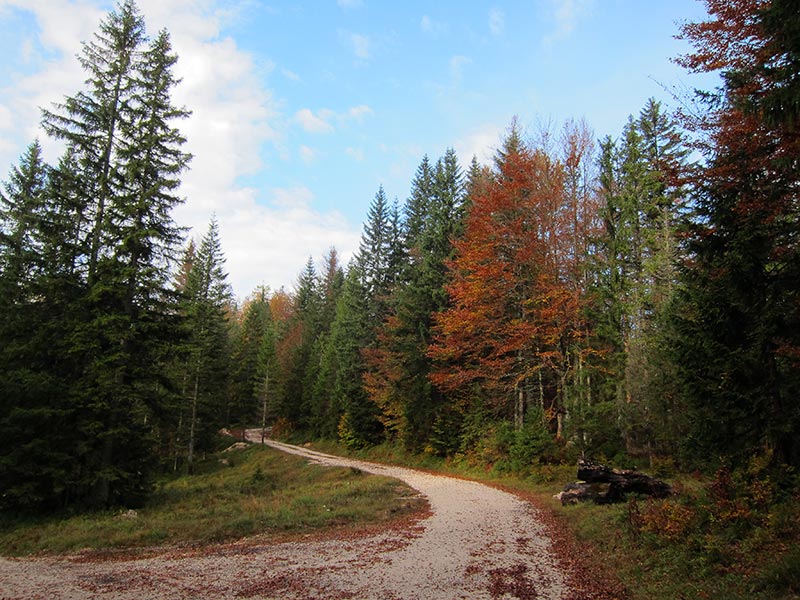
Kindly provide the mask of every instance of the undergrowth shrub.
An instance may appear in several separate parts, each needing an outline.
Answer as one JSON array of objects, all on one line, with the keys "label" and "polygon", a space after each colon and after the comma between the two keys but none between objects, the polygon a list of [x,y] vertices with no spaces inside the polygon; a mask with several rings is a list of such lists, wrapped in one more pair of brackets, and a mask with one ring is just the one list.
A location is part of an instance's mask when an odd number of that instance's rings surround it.
[{"label": "undergrowth shrub", "polygon": [[629,533],[631,542],[650,556],[660,556],[659,560],[675,565],[681,576],[699,585],[731,578],[739,580],[738,590],[753,590],[753,598],[787,599],[794,598],[800,588],[800,534],[797,525],[800,520],[800,488],[795,477],[784,469],[777,475],[768,458],[761,456],[752,459],[749,464],[737,470],[727,467],[719,468],[711,481],[695,490],[677,484],[675,495],[662,500],[630,498],[626,509],[620,515],[622,529]]}]

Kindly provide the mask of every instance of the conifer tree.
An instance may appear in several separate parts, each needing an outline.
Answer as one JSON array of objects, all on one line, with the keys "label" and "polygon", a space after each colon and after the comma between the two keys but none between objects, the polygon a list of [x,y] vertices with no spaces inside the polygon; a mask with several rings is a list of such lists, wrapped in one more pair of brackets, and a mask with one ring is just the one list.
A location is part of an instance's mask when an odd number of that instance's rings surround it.
[{"label": "conifer tree", "polygon": [[368,397],[363,382],[366,366],[361,351],[369,345],[374,335],[374,325],[368,308],[369,292],[363,285],[364,278],[356,266],[350,265],[342,292],[337,304],[336,316],[325,348],[321,369],[321,381],[332,382],[326,429],[335,423],[337,435],[347,446],[358,447],[375,443],[380,439],[382,429],[377,417],[377,407]]},{"label": "conifer tree", "polygon": [[192,473],[195,450],[208,443],[208,437],[216,427],[222,426],[227,399],[230,348],[228,339],[227,312],[231,297],[231,292],[224,267],[225,259],[222,250],[216,218],[212,218],[207,231],[200,244],[189,272],[185,295],[185,317],[190,337],[187,369],[189,385],[187,389],[189,410],[187,469]]},{"label": "conifer tree", "polygon": [[85,187],[82,194],[87,213],[91,216],[91,224],[87,232],[87,277],[90,285],[94,284],[99,256],[110,252],[116,242],[108,231],[108,211],[120,185],[125,182],[125,163],[118,155],[126,126],[130,132],[133,125],[134,98],[142,83],[138,75],[141,47],[145,40],[145,23],[133,0],[126,0],[102,22],[94,40],[84,44],[80,60],[82,67],[88,74],[88,90],[67,98],[52,111],[44,110],[42,124],[49,135],[64,140],[74,153],[81,175],[80,179]]},{"label": "conifer tree", "polygon": [[23,155],[0,190],[0,446],[0,511],[34,511],[60,508],[70,500],[69,482],[77,477],[74,455],[75,439],[71,425],[74,412],[68,400],[77,365],[67,353],[66,342],[75,298],[73,281],[46,260],[53,246],[58,246],[61,231],[55,231],[56,215],[49,194],[49,169],[42,159],[39,143],[34,141]]},{"label": "conifer tree", "polygon": [[800,254],[796,240],[798,217],[797,193],[800,146],[795,89],[800,72],[796,7],[792,2],[738,1],[708,3],[710,20],[686,25],[682,30],[695,49],[678,61],[692,71],[721,72],[724,84],[701,123],[692,122],[707,162],[690,180],[694,212],[688,229],[688,254],[671,319],[676,367],[690,418],[684,445],[694,459],[725,457],[745,459],[756,453],[766,453],[776,463],[800,464],[800,406],[799,402],[800,312],[796,301],[800,276]]},{"label": "conifer tree", "polygon": [[421,450],[431,435],[437,421],[444,418],[443,396],[429,382],[430,362],[426,354],[431,340],[430,330],[435,313],[445,308],[446,298],[443,289],[445,281],[445,263],[452,253],[452,239],[461,228],[464,191],[461,173],[454,150],[449,149],[430,170],[428,158],[424,157],[418,169],[407,206],[405,253],[409,258],[405,265],[400,285],[396,288],[390,314],[378,337],[377,346],[367,353],[370,367],[365,380],[371,397],[381,408],[384,426],[403,441],[410,450]]},{"label": "conifer tree", "polygon": [[42,333],[57,327],[71,346],[65,352],[73,361],[62,395],[75,419],[69,427],[75,440],[71,445],[77,473],[61,485],[72,502],[103,506],[118,502],[135,503],[146,495],[154,466],[154,416],[170,390],[162,367],[176,332],[174,301],[166,285],[180,233],[169,212],[181,200],[173,195],[189,157],[180,150],[183,140],[171,123],[187,114],[172,107],[169,98],[174,82],[171,73],[175,60],[164,32],[148,48],[143,18],[132,0],[125,0],[104,19],[93,41],[84,45],[80,60],[88,76],[87,88],[42,115],[46,132],[66,142],[66,151],[47,188],[47,203],[37,222],[39,277],[37,295],[41,306],[60,307],[57,325],[42,312],[35,325]]},{"label": "conifer tree", "polygon": [[259,372],[260,367],[262,348],[265,344],[265,338],[271,335],[272,324],[266,289],[260,288],[246,304],[243,313],[241,326],[234,342],[231,370],[231,382],[228,403],[230,408],[228,417],[229,425],[247,426],[261,420],[263,404],[261,390],[263,378]]}]

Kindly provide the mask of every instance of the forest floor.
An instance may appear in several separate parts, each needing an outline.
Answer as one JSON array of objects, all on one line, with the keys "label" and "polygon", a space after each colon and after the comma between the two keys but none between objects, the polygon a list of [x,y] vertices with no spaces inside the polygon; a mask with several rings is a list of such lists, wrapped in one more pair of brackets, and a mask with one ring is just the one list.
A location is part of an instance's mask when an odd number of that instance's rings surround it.
[{"label": "forest floor", "polygon": [[[533,504],[517,495],[475,482],[409,469],[332,456],[296,446],[267,441],[274,448],[303,456],[322,465],[341,466],[399,479],[419,491],[429,502],[430,514],[393,527],[347,534],[337,533],[275,541],[258,536],[231,543],[192,548],[174,548],[106,554],[96,553],[17,559],[0,559],[0,599],[62,598],[67,599],[115,598],[140,600],[148,598],[335,598],[416,599],[494,598],[549,599],[610,598],[616,595],[582,588],[579,567],[571,563],[554,541],[553,525]],[[260,442],[260,429],[247,432],[249,441]]]}]

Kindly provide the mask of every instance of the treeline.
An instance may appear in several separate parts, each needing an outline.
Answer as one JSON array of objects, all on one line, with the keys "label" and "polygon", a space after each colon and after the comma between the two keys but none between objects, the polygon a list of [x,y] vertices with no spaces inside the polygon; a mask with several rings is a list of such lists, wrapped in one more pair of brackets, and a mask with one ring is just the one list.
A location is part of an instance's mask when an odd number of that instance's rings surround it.
[{"label": "treeline", "polygon": [[183,233],[170,217],[181,172],[189,161],[174,123],[188,113],[169,102],[174,56],[165,31],[150,41],[133,1],[127,0],[111,13],[82,55],[90,86],[43,116],[46,131],[66,142],[65,156],[55,168],[43,163],[39,144],[33,143],[3,186],[0,248],[0,370],[0,489],[2,510],[130,504],[145,497],[158,470],[191,470],[197,454],[211,448],[218,427],[271,426],[274,434],[334,438],[354,447],[393,441],[413,451],[457,456],[510,469],[577,457],[666,459],[697,468],[762,456],[776,464],[800,464],[800,330],[798,221],[798,47],[793,8],[787,1],[709,3],[711,20],[682,28],[696,51],[678,60],[690,70],[723,72],[723,86],[689,111],[671,117],[653,99],[613,138],[596,141],[586,123],[570,121],[559,130],[528,135],[513,121],[491,165],[460,166],[453,149],[434,161],[423,156],[402,207],[379,189],[369,209],[358,251],[346,267],[332,248],[319,269],[310,257],[293,291],[260,289],[236,307],[227,284],[217,224],[213,219],[202,241],[184,246]]},{"label": "treeline", "polygon": [[317,275],[311,258],[300,277],[289,315],[272,323],[276,357],[268,406],[269,418],[283,434],[291,429],[361,447],[387,440],[400,443],[411,452],[470,455],[482,460],[555,461],[579,452],[597,455],[674,455],[685,427],[684,414],[674,403],[675,384],[668,379],[662,329],[679,282],[677,267],[679,210],[687,192],[674,175],[686,172],[688,147],[656,101],[650,101],[637,118],[631,118],[619,140],[606,139],[597,144],[585,123],[569,122],[557,134],[546,130],[528,140],[514,122],[489,168],[474,161],[464,173],[452,148],[434,163],[424,156],[412,182],[410,196],[402,208],[389,204],[381,188],[370,207],[359,250],[345,272],[329,254],[322,274]]}]

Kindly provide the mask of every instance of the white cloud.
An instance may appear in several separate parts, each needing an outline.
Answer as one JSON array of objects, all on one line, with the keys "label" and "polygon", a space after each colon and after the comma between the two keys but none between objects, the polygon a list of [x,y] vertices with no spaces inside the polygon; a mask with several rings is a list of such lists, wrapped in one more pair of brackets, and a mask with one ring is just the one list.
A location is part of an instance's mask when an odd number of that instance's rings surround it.
[{"label": "white cloud", "polygon": [[467,166],[471,163],[473,156],[477,158],[478,162],[482,164],[487,164],[491,163],[496,150],[501,144],[507,128],[505,125],[499,125],[492,123],[486,123],[464,135],[453,144],[461,164]]},{"label": "white cloud", "polygon": [[550,9],[552,19],[555,25],[555,29],[543,39],[543,45],[548,48],[555,43],[570,36],[574,30],[579,20],[586,16],[590,13],[594,0],[548,0],[548,5]]},{"label": "white cloud", "polygon": [[345,149],[345,153],[350,156],[356,161],[361,163],[364,159],[364,154],[363,150],[355,148],[349,147]]},{"label": "white cloud", "polygon": [[[284,284],[289,290],[309,255],[319,258],[326,254],[331,245],[336,246],[344,265],[358,247],[360,232],[351,226],[338,212],[320,213],[311,207],[315,196],[307,187],[288,188],[277,188],[266,191],[271,203],[266,206],[255,203],[256,190],[241,190],[242,194],[235,202],[235,208],[217,214],[222,245],[227,261],[226,266],[237,295],[242,298],[263,283],[274,289]],[[204,228],[195,233],[199,237],[204,232]]]},{"label": "white cloud", "polygon": [[369,37],[363,34],[353,33],[341,32],[341,37],[349,47],[357,59],[364,61],[368,61],[371,57],[371,42]]},{"label": "white cloud", "polygon": [[[215,0],[137,0],[151,36],[165,27],[170,31],[173,47],[179,58],[174,73],[183,81],[173,92],[173,101],[192,110],[192,116],[178,124],[188,139],[185,150],[195,155],[178,193],[188,200],[174,211],[175,222],[190,228],[193,236],[202,237],[214,212],[218,219],[231,282],[236,293],[242,297],[262,282],[274,287],[291,284],[310,253],[321,257],[333,243],[344,257],[357,246],[359,235],[339,213],[323,213],[312,208],[313,195],[306,188],[261,191],[241,185],[240,177],[256,173],[263,168],[261,158],[263,147],[273,145],[281,152],[281,134],[289,118],[279,114],[276,101],[261,78],[265,67],[224,34],[224,25],[237,15],[229,9],[217,10]],[[45,137],[39,128],[39,107],[48,107],[81,89],[85,75],[76,58],[82,40],[90,40],[107,11],[107,0],[0,0],[0,5],[31,11],[38,22],[30,62],[41,66],[38,71],[15,78],[13,87],[0,90],[3,103],[0,109],[0,170],[15,163],[33,137],[40,137],[48,162],[56,162],[62,145]],[[332,130],[326,119],[334,116],[330,110],[313,113],[307,109],[310,123]],[[302,159],[313,159],[313,148],[300,149]],[[263,205],[260,197],[265,194],[274,204]]]},{"label": "white cloud", "polygon": [[316,152],[311,148],[305,145],[302,145],[299,150],[300,156],[305,163],[309,163],[313,162],[316,158]]},{"label": "white cloud", "polygon": [[304,130],[310,133],[330,133],[334,131],[334,127],[323,118],[323,113],[316,115],[307,107],[296,112],[295,116],[295,120],[302,126]]},{"label": "white cloud", "polygon": [[500,8],[492,8],[489,13],[488,24],[491,34],[497,36],[502,35],[505,27],[505,14]]},{"label": "white cloud", "polygon": [[354,119],[360,121],[364,117],[374,115],[374,111],[367,105],[363,104],[357,106],[351,107],[348,112],[349,116]]}]

